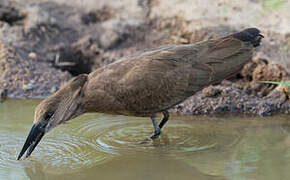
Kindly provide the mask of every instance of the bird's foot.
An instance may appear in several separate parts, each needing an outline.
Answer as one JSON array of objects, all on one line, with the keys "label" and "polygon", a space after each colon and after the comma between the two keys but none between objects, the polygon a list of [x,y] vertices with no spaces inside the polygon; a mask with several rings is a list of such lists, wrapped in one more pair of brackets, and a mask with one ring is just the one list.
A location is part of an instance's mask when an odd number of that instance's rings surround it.
[{"label": "bird's foot", "polygon": [[146,144],[150,142],[151,142],[159,137],[161,133],[160,129],[159,131],[156,132],[155,130],[154,134],[149,138],[146,138],[145,140],[140,143],[141,144]]},{"label": "bird's foot", "polygon": [[152,140],[158,138],[159,137],[161,133],[161,129],[160,128],[156,128],[153,135],[150,137]]},{"label": "bird's foot", "polygon": [[153,140],[158,138],[159,137],[161,133],[161,129],[160,128],[156,128],[154,132],[154,133],[150,138],[146,139],[139,144],[145,144]]},{"label": "bird's foot", "polygon": [[146,138],[146,139],[139,143],[140,144],[146,144],[152,141],[152,139],[150,138]]}]

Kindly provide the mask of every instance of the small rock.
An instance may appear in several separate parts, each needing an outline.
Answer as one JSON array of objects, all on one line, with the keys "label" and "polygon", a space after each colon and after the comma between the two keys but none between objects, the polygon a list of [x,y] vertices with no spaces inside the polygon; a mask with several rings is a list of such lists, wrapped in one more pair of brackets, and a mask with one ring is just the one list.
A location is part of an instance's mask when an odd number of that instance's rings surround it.
[{"label": "small rock", "polygon": [[28,56],[29,58],[35,60],[37,57],[36,53],[32,52],[30,52]]},{"label": "small rock", "polygon": [[[277,99],[282,98],[284,100],[289,100],[290,98],[290,86],[284,85],[278,85],[273,91],[269,93],[268,97],[272,97]],[[283,82],[289,83],[290,81],[288,80],[285,81],[285,79]]]},{"label": "small rock", "polygon": [[27,84],[25,84],[22,86],[23,90],[28,91],[29,90],[33,90],[35,86],[31,83]]},{"label": "small rock", "polygon": [[113,14],[111,9],[105,6],[101,9],[96,10],[88,12],[88,13],[82,15],[81,18],[82,22],[87,25],[103,21],[105,21],[111,18]]},{"label": "small rock", "polygon": [[230,106],[226,104],[220,104],[215,107],[214,108],[214,112],[218,113],[222,113],[226,112],[230,110]]},{"label": "small rock", "polygon": [[221,90],[212,86],[210,86],[204,89],[203,89],[202,93],[206,96],[204,97],[216,97],[221,94]]},{"label": "small rock", "polygon": [[103,30],[101,35],[98,40],[101,47],[105,49],[111,49],[117,46],[122,42],[123,42],[128,38],[130,33],[132,33],[131,30],[131,29],[134,25],[127,23],[123,21],[117,20],[110,20],[103,23],[102,22],[102,26]]},{"label": "small rock", "polygon": [[57,89],[54,85],[50,90],[51,95],[52,94],[56,92],[57,90]]},{"label": "small rock", "polygon": [[114,31],[110,30],[107,30],[107,31],[103,33],[99,40],[99,42],[102,48],[107,49],[113,48],[113,47],[117,45],[120,40],[120,37],[118,33]]}]

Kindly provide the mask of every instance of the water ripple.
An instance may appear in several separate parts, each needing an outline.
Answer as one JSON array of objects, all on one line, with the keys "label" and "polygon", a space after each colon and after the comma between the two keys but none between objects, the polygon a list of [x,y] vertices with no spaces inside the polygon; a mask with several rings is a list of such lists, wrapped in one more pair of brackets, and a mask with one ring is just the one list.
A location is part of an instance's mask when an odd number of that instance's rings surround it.
[{"label": "water ripple", "polygon": [[45,169],[46,172],[59,173],[71,172],[81,168],[85,168],[98,165],[117,156],[140,152],[147,156],[159,153],[166,155],[174,156],[183,155],[189,153],[204,151],[215,148],[219,148],[220,145],[229,145],[235,143],[236,138],[231,135],[229,136],[220,132],[216,132],[214,128],[202,125],[198,126],[180,121],[170,121],[165,127],[160,138],[142,144],[146,138],[150,137],[153,131],[152,123],[148,120],[137,118],[131,118],[120,116],[115,117],[105,116],[101,116],[94,119],[91,119],[84,122],[79,121],[75,123],[59,127],[53,132],[45,136],[28,160],[21,161],[17,161],[16,158],[26,138],[23,134],[14,134],[10,132],[0,132],[0,141],[3,142],[0,146],[0,169],[7,169],[22,169],[27,166],[27,161],[30,166],[34,164],[41,164],[41,169]]},{"label": "water ripple", "polygon": [[153,141],[148,141],[148,143],[143,143],[146,137],[149,138],[153,130],[151,123],[138,120],[127,120],[123,120],[105,120],[91,121],[82,125],[77,134],[82,134],[88,137],[87,139],[90,143],[95,144],[96,150],[116,155],[126,153],[139,152],[154,153],[157,151],[164,151],[164,153],[182,153],[200,151],[216,147],[219,143],[215,132],[211,131],[208,129],[203,129],[181,122],[171,122],[167,124],[160,138]]},{"label": "water ripple", "polygon": [[[59,133],[57,137],[48,137],[44,138],[29,158],[21,161],[17,161],[16,158],[26,137],[11,136],[0,136],[0,141],[6,143],[1,145],[0,146],[0,176],[5,177],[4,172],[9,172],[6,170],[17,169],[22,169],[27,166],[31,166],[35,163],[41,162],[42,168],[47,172],[52,172],[53,174],[60,173],[70,172],[77,169],[96,165],[110,159],[112,155],[103,152],[95,151],[95,145],[88,142],[85,138],[77,136],[59,136]],[[1,170],[3,172],[1,175]]]}]

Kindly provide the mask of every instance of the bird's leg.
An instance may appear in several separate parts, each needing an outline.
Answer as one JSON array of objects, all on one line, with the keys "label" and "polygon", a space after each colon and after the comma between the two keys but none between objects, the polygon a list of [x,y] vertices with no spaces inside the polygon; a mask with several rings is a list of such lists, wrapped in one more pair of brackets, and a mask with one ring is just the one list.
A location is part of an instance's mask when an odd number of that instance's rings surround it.
[{"label": "bird's leg", "polygon": [[164,117],[163,118],[159,125],[160,131],[162,128],[168,120],[169,118],[169,112],[168,111],[164,111],[163,114]]},{"label": "bird's leg", "polygon": [[155,117],[151,117],[152,123],[154,127],[154,133],[151,137],[151,139],[155,139],[158,138],[161,132],[161,130]]},{"label": "bird's leg", "polygon": [[163,117],[164,116],[159,125],[157,123],[157,119],[156,121],[155,117],[151,117],[153,125],[155,130],[153,136],[152,134],[151,139],[155,139],[158,138],[161,133],[161,130],[162,128],[168,120],[169,118],[169,113],[168,111],[164,111],[163,113]]}]

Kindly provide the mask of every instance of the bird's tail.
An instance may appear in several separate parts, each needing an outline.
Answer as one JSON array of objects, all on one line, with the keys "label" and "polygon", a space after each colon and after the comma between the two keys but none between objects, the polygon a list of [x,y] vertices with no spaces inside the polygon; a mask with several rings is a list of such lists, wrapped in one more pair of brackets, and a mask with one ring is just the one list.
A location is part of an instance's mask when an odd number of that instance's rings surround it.
[{"label": "bird's tail", "polygon": [[260,30],[256,28],[248,28],[240,32],[232,34],[231,36],[245,42],[249,42],[255,47],[259,46],[262,38],[264,38],[264,37],[261,33],[260,35]]}]

